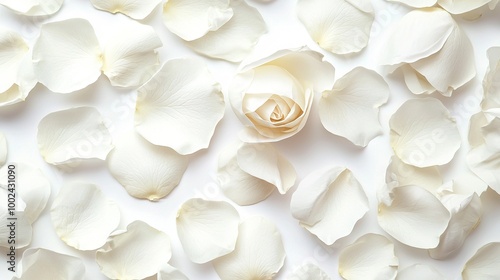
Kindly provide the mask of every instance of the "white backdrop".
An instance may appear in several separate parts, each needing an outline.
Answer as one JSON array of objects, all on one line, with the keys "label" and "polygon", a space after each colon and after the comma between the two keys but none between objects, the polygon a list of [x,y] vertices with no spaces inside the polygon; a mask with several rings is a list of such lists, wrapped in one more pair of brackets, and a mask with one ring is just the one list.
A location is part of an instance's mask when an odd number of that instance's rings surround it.
[{"label": "white backdrop", "polygon": [[[376,189],[384,183],[385,169],[392,154],[388,134],[388,120],[402,102],[413,97],[398,75],[385,75],[377,63],[378,54],[384,51],[382,45],[389,26],[408,11],[401,6],[380,0],[373,0],[377,15],[368,47],[358,55],[337,56],[327,53],[314,44],[295,15],[295,0],[276,0],[266,4],[247,0],[260,11],[268,25],[269,31],[256,46],[256,52],[306,45],[323,53],[336,69],[337,79],[356,66],[371,68],[383,74],[391,87],[390,101],[381,108],[380,118],[385,134],[375,139],[364,149],[357,148],[349,142],[326,131],[319,122],[316,97],[307,126],[298,134],[275,145],[295,165],[299,180],[314,170],[328,165],[349,167],[362,184],[370,200],[370,211],[356,226],[352,234],[328,248],[308,232],[300,227],[289,212],[289,201],[295,187],[286,195],[282,196],[275,192],[266,200],[253,206],[240,207],[235,205],[243,218],[254,215],[262,215],[276,223],[282,235],[287,255],[285,264],[277,278],[282,280],[295,266],[313,260],[334,279],[341,279],[336,270],[339,250],[364,234],[370,232],[385,234],[377,224],[377,212]],[[121,230],[133,220],[143,220],[168,234],[172,241],[173,256],[170,263],[181,270],[191,279],[219,279],[210,264],[198,265],[191,263],[183,252],[175,228],[175,213],[183,202],[192,197],[227,200],[217,187],[215,177],[217,157],[223,147],[236,139],[242,126],[227,104],[225,117],[218,126],[209,148],[191,156],[189,166],[180,184],[169,196],[156,203],[136,199],[128,195],[123,187],[111,177],[104,162],[85,163],[70,172],[63,172],[43,161],[37,149],[36,134],[38,122],[48,113],[76,106],[95,106],[111,123],[110,129],[114,137],[133,124],[135,91],[112,88],[104,74],[96,83],[83,90],[68,95],[54,94],[39,83],[25,102],[0,109],[0,130],[6,134],[9,147],[8,161],[27,161],[41,168],[52,182],[52,193],[47,207],[35,223],[31,248],[40,247],[79,257],[85,261],[88,279],[96,280],[105,279],[94,260],[94,252],[82,252],[65,245],[54,232],[50,218],[50,205],[63,182],[74,180],[86,181],[99,185],[106,195],[118,203],[122,211]],[[474,44],[478,74],[472,82],[455,92],[452,98],[437,97],[448,107],[460,126],[463,140],[466,141],[467,124],[470,115],[478,110],[481,93],[481,82],[487,67],[486,50],[492,46],[500,46],[500,9],[483,15],[478,21],[458,20]],[[401,268],[417,263],[431,264],[450,279],[459,279],[462,267],[478,248],[489,242],[500,241],[500,197],[489,189],[482,197],[485,213],[481,223],[471,235],[458,254],[446,260],[438,261],[429,258],[425,250],[413,249],[394,241]],[[55,16],[39,19],[32,19],[16,15],[0,6],[0,25],[18,31],[33,44],[41,23],[76,17],[88,19],[93,25],[100,40],[105,40],[113,25],[130,19],[120,14],[114,15],[94,9],[89,0],[67,0],[62,9]],[[157,7],[153,13],[142,22],[153,26],[165,44],[160,50],[161,60],[190,56],[201,57],[182,44],[181,40],[167,30],[162,22],[161,8]],[[203,58],[218,81],[226,88],[239,65],[218,60]],[[452,163],[441,168],[447,182],[465,168],[464,155],[469,148],[465,141]],[[5,253],[1,253],[0,279],[10,279],[11,275],[6,272]]]}]

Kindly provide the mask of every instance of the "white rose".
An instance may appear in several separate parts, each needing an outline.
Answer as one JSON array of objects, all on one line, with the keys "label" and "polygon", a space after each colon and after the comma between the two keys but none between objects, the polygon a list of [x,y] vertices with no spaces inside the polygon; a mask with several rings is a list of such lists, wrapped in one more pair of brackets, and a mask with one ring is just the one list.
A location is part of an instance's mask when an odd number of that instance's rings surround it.
[{"label": "white rose", "polygon": [[231,84],[229,90],[229,99],[234,112],[247,128],[241,133],[240,138],[246,142],[275,142],[292,136],[300,131],[304,126],[307,120],[315,92],[320,92],[332,88],[335,70],[331,64],[323,60],[323,55],[306,48],[302,48],[298,50],[281,50],[269,56],[243,66]]}]

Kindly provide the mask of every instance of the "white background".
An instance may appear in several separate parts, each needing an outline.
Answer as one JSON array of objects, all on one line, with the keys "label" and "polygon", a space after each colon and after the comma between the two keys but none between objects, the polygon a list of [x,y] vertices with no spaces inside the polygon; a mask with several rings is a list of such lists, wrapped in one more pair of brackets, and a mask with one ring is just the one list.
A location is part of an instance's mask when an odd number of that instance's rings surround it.
[{"label": "white background", "polygon": [[[50,218],[50,206],[63,182],[77,180],[95,183],[113,200],[119,204],[122,212],[121,230],[132,221],[140,219],[167,233],[171,239],[173,254],[170,263],[181,270],[191,279],[219,279],[210,264],[198,265],[191,263],[183,252],[175,230],[175,213],[183,202],[192,197],[227,200],[217,187],[215,177],[218,153],[229,143],[235,140],[242,126],[228,106],[223,120],[219,123],[209,149],[198,152],[190,157],[190,164],[179,186],[167,197],[156,203],[136,199],[128,195],[122,186],[111,177],[103,161],[83,164],[70,172],[63,172],[43,161],[37,149],[36,136],[38,122],[50,112],[84,105],[97,107],[110,123],[110,129],[114,137],[133,125],[135,90],[114,89],[104,75],[97,82],[83,90],[65,95],[52,93],[39,83],[24,103],[0,109],[0,130],[6,134],[9,146],[9,161],[27,161],[41,168],[52,182],[52,193],[47,207],[34,225],[34,233],[31,248],[41,247],[82,258],[85,262],[88,280],[106,279],[100,272],[94,260],[94,252],[82,252],[65,245],[54,232]],[[289,201],[295,187],[282,197],[276,191],[267,200],[252,206],[240,207],[235,205],[243,218],[254,215],[262,215],[276,223],[282,235],[287,255],[285,264],[277,278],[282,280],[296,266],[308,261],[315,261],[334,279],[341,279],[336,270],[339,250],[367,232],[383,233],[377,223],[376,189],[384,183],[385,169],[392,153],[388,136],[388,119],[404,100],[414,97],[402,83],[401,75],[384,75],[392,90],[389,102],[381,108],[380,118],[385,134],[375,139],[364,149],[357,148],[346,140],[328,133],[319,122],[316,97],[306,128],[293,137],[275,145],[294,164],[300,180],[312,171],[327,165],[345,166],[352,170],[368,194],[371,207],[370,211],[356,226],[352,234],[328,248],[301,227],[289,212]],[[368,47],[358,55],[336,56],[327,53],[316,46],[295,16],[295,0],[278,0],[265,4],[247,0],[260,11],[268,25],[269,31],[256,46],[256,52],[306,45],[325,54],[327,60],[334,64],[337,79],[356,66],[363,66],[385,73],[377,64],[378,55],[384,51],[382,46],[389,27],[407,12],[406,8],[380,0],[373,0],[376,11],[376,18]],[[486,49],[500,44],[500,8],[473,22],[457,19],[474,44],[478,75],[471,83],[454,93],[452,98],[437,97],[449,108],[461,128],[463,140],[466,141],[467,123],[471,114],[477,111],[481,93],[481,82],[487,67]],[[411,248],[394,241],[401,269],[418,262],[435,266],[449,279],[460,279],[460,273],[465,262],[484,244],[500,240],[500,197],[489,189],[482,197],[485,213],[479,226],[470,236],[457,256],[439,262],[429,258],[426,251]],[[0,25],[18,31],[32,44],[37,37],[40,23],[76,17],[86,18],[92,23],[100,40],[104,43],[114,26],[131,19],[119,14],[115,15],[94,9],[89,0],[68,0],[55,16],[35,19],[16,15],[0,6]],[[167,30],[162,22],[161,7],[157,7],[151,15],[142,22],[154,26],[164,45],[160,50],[161,61],[186,56],[201,57],[183,45],[181,40]],[[225,89],[237,69],[237,64],[202,57],[207,63],[212,73]],[[441,168],[447,182],[466,168],[463,157],[469,145],[465,142],[452,163]],[[5,253],[1,252],[0,279],[10,279],[11,275],[6,272]]]}]

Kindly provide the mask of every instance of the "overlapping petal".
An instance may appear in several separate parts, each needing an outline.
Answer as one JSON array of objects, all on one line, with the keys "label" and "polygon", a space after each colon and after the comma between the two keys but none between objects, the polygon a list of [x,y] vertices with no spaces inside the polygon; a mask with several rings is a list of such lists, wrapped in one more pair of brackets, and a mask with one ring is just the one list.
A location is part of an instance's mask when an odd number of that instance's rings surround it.
[{"label": "overlapping petal", "polygon": [[390,129],[391,145],[395,153],[404,163],[422,168],[437,165],[443,165],[450,162],[461,145],[461,139],[457,127],[455,119],[450,116],[450,113],[444,105],[438,100],[434,98],[411,99],[402,104],[398,110],[393,114],[390,120]]},{"label": "overlapping petal", "polygon": [[386,279],[388,280],[396,278],[399,262],[398,258],[395,255],[393,243],[385,237],[377,234],[369,233],[359,238],[352,244],[346,247],[340,252],[339,259],[339,273],[345,280],[355,280]]},{"label": "overlapping petal", "polygon": [[107,159],[108,168],[113,177],[123,186],[129,194],[135,197],[156,201],[166,196],[179,184],[188,165],[188,158],[179,154],[170,148],[153,145],[140,136],[135,131],[131,131],[118,138],[115,144],[115,148],[110,153]]},{"label": "overlapping petal", "polygon": [[324,91],[319,102],[319,113],[321,122],[328,131],[334,134],[344,137],[356,145],[364,147],[375,137],[382,134],[382,128],[378,120],[378,115],[379,107],[387,102],[390,92],[389,87],[383,78],[376,72],[362,67],[357,67],[338,80],[335,84],[332,90]]},{"label": "overlapping petal", "polygon": [[126,15],[134,19],[141,20],[148,16],[159,4],[162,0],[110,0],[91,0],[94,7],[100,10],[107,11],[114,14],[117,13],[121,13]]},{"label": "overlapping petal", "polygon": [[369,209],[368,199],[361,185],[357,180],[349,169],[338,167],[328,167],[315,171],[302,180],[292,197],[290,208],[293,216],[300,221],[300,225],[315,235],[326,244],[330,245],[340,238],[350,234],[355,225],[365,214]]},{"label": "overlapping petal", "polygon": [[163,267],[170,259],[172,254],[171,250],[169,237],[164,233],[156,229],[141,221],[134,221],[128,225],[126,231],[119,231],[111,236],[103,247],[96,252],[96,261],[100,268],[101,272],[109,278],[114,279],[142,279],[153,275],[160,271]]},{"label": "overlapping petal", "polygon": [[421,168],[406,164],[400,160],[397,156],[392,156],[389,164],[386,171],[386,184],[390,185],[395,183],[397,187],[398,186],[404,186],[413,185],[420,186],[426,189],[432,193],[437,194],[438,189],[442,186],[443,182],[441,174],[439,170],[436,166]]},{"label": "overlapping petal", "polygon": [[287,160],[269,143],[252,144],[244,143],[236,143],[229,146],[220,154],[219,159],[217,177],[218,182],[224,194],[232,200],[240,205],[248,205],[257,203],[265,199],[276,189],[283,195],[295,184],[296,178],[296,173],[291,163]]},{"label": "overlapping petal", "polygon": [[177,232],[183,248],[189,259],[195,263],[205,263],[232,252],[235,248],[236,242],[238,235],[238,228],[240,221],[239,215],[235,208],[228,203],[223,201],[210,201],[198,198],[194,198],[185,202],[177,212],[176,222]]},{"label": "overlapping petal", "polygon": [[191,154],[197,151],[208,147],[216,126],[224,114],[224,99],[219,85],[212,77],[204,63],[200,60],[188,58],[170,60],[144,85],[138,90],[139,94],[136,106],[135,117],[135,127],[137,132],[150,142],[156,145],[169,147],[181,154]]},{"label": "overlapping petal", "polygon": [[158,273],[157,276],[157,280],[189,280],[181,271],[174,267],[168,264],[165,264]]},{"label": "overlapping petal", "polygon": [[44,117],[39,123],[38,128],[37,140],[40,153],[46,162],[55,165],[65,164],[84,159],[100,159],[104,160],[109,152],[113,147],[110,133],[105,124],[103,119],[98,110],[93,107],[78,107],[51,113]]},{"label": "overlapping petal", "polygon": [[30,16],[42,16],[51,15],[59,11],[64,1],[65,0],[1,0],[0,4],[8,8],[14,12],[20,14]]},{"label": "overlapping petal", "polygon": [[299,0],[296,7],[298,18],[303,24],[314,41],[318,43],[321,48],[336,54],[346,54],[358,52],[365,48],[368,43],[372,24],[374,20],[374,12],[370,1],[366,0]]},{"label": "overlapping petal", "polygon": [[295,268],[293,272],[289,275],[288,274],[287,280],[330,280],[331,278],[320,268],[316,265],[308,262]]},{"label": "overlapping petal", "polygon": [[262,217],[255,216],[245,220],[240,224],[238,237],[235,249],[232,253],[221,257],[213,261],[213,265],[221,280],[246,279],[272,279],[279,271],[283,265],[286,256],[280,233],[272,222]]},{"label": "overlapping petal", "polygon": [[53,225],[57,234],[66,244],[79,250],[94,250],[99,248],[106,243],[106,241],[111,232],[119,225],[120,219],[120,211],[116,203],[107,199],[100,189],[96,185],[87,183],[67,183],[61,188],[52,205],[51,210],[51,217]]},{"label": "overlapping petal", "polygon": [[485,245],[478,250],[473,257],[470,258],[465,265],[462,272],[462,276],[464,280],[472,280],[476,279],[489,280],[494,280],[500,277],[500,242],[493,242]]}]

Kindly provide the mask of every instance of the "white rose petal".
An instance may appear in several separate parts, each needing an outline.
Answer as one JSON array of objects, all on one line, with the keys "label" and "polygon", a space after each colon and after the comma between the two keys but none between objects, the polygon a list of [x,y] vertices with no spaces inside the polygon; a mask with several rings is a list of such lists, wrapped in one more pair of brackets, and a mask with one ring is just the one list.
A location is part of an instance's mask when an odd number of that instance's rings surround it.
[{"label": "white rose petal", "polygon": [[[486,114],[482,111],[479,112],[471,116],[469,124],[469,131],[468,138],[469,144],[471,148],[475,148],[485,143],[485,137],[483,134],[483,127],[485,127],[489,122],[487,114]],[[483,101],[484,102],[485,98]]]},{"label": "white rose petal", "polygon": [[153,144],[170,147],[181,154],[191,154],[197,151],[208,147],[216,126],[224,114],[224,99],[218,83],[214,81],[206,66],[201,60],[193,59],[175,59],[167,62],[162,67],[149,81],[138,90],[139,94],[136,106],[135,117],[135,123],[136,131]]},{"label": "white rose petal", "polygon": [[369,39],[371,27],[374,20],[374,12],[370,0],[298,0],[296,9],[299,20],[303,23],[313,40],[317,42],[321,48],[336,54],[346,54],[358,52],[365,48]]},{"label": "white rose petal", "polygon": [[434,194],[438,191],[439,187],[441,187],[443,183],[442,177],[438,168],[435,166],[420,168],[410,165],[404,163],[396,156],[392,156],[389,164],[386,171],[386,184],[391,184],[396,182],[397,186],[403,186],[414,185],[422,187]]},{"label": "white rose petal", "polygon": [[169,30],[186,41],[191,41],[202,37],[211,31],[216,31],[233,17],[233,10],[230,6],[230,0],[187,1],[179,0],[168,0],[163,6],[163,21]]},{"label": "white rose petal", "polygon": [[158,273],[157,276],[157,280],[189,280],[183,273],[176,268],[168,264],[165,264]]},{"label": "white rose petal", "polygon": [[85,183],[71,183],[63,185],[53,203],[51,209],[51,219],[56,232],[60,239],[68,245],[79,250],[96,250],[106,243],[106,241],[111,232],[119,225],[120,219],[120,211],[116,203],[108,200],[96,185]]},{"label": "white rose petal", "polygon": [[398,272],[396,280],[419,280],[423,279],[428,280],[446,280],[446,278],[438,271],[434,268],[430,266],[423,264],[416,264],[405,268]]},{"label": "white rose petal", "polygon": [[126,231],[120,231],[109,238],[107,243],[100,249],[96,252],[96,261],[100,268],[101,272],[109,278],[114,279],[142,279],[156,274],[170,259],[172,254],[171,250],[169,237],[164,233],[156,229],[141,221],[134,221],[128,225]]},{"label": "white rose petal", "polygon": [[21,264],[22,269],[21,276],[12,278],[12,280],[30,280],[34,279],[41,280],[52,280],[56,279],[75,280],[81,280],[86,279],[85,272],[85,266],[82,260],[76,257],[58,253],[50,250],[39,248],[34,248],[24,251]]},{"label": "white rose petal", "polygon": [[4,134],[0,132],[0,167],[4,165],[5,164],[7,160],[8,150],[7,140]]},{"label": "white rose petal", "polygon": [[78,107],[51,113],[44,117],[39,123],[37,137],[39,150],[45,161],[54,165],[66,164],[83,159],[93,159],[95,158],[104,160],[109,152],[114,147],[111,143],[111,136],[100,113],[94,107]]},{"label": "white rose petal", "polygon": [[191,41],[184,42],[186,45],[199,53],[210,57],[223,59],[233,62],[238,62],[243,60],[252,50],[262,35],[267,32],[267,28],[263,19],[258,10],[250,6],[243,0],[230,0],[230,7],[233,12],[233,16],[223,25],[215,31],[209,32],[201,38]]},{"label": "white rose petal", "polygon": [[156,201],[166,196],[179,184],[188,164],[188,158],[179,154],[170,148],[153,145],[133,131],[120,136],[115,144],[115,148],[110,153],[107,159],[108,164],[108,168],[113,177],[123,186],[129,194],[135,197]]},{"label": "white rose petal", "polygon": [[468,153],[467,157],[467,161],[469,166],[474,173],[485,182],[495,191],[500,194],[500,173],[497,171],[500,170],[500,152],[498,149],[494,149],[486,145],[482,145],[473,149]]},{"label": "white rose petal", "polygon": [[437,3],[443,8],[447,11],[452,14],[462,14],[470,12],[478,9],[492,2],[492,0],[484,0],[466,1],[444,0],[438,0]]},{"label": "white rose petal", "polygon": [[10,9],[16,13],[29,16],[42,16],[51,15],[59,11],[64,1],[65,0],[1,0],[0,4]]},{"label": "white rose petal", "polygon": [[24,58],[29,52],[29,48],[27,44],[23,38],[18,33],[0,27],[0,74],[2,78],[0,81],[0,92],[5,92],[16,82],[19,69]]},{"label": "white rose petal", "polygon": [[391,145],[395,153],[404,163],[419,167],[427,167],[437,165],[443,165],[450,162],[461,145],[461,140],[456,123],[445,106],[438,100],[434,98],[425,98],[421,99],[414,99],[406,101],[392,116],[390,120],[390,129]]},{"label": "white rose petal", "polygon": [[238,228],[240,220],[239,215],[235,208],[228,203],[223,201],[209,201],[198,198],[194,198],[187,201],[183,204],[177,213],[176,222],[177,232],[184,251],[192,262],[200,264],[208,262],[233,251],[235,247],[238,234]]},{"label": "white rose petal", "polygon": [[101,49],[93,28],[91,24],[85,19],[69,19],[62,21],[43,24],[41,28],[40,35],[33,48],[33,55],[34,71],[40,82],[53,92],[68,93],[82,89],[95,82],[101,74],[101,69],[103,61]]},{"label": "white rose petal", "polygon": [[326,244],[330,245],[340,238],[350,234],[358,220],[362,218],[369,209],[368,199],[362,187],[349,169],[338,167],[327,167],[312,173],[302,180],[297,189],[292,196],[290,208],[293,216],[300,221],[300,225],[315,235]]},{"label": "white rose petal", "polygon": [[394,244],[384,236],[376,234],[370,233],[359,238],[352,244],[346,247],[340,252],[339,259],[339,273],[344,279],[351,280],[360,280],[381,279],[390,280],[396,278],[399,262],[394,252]]},{"label": "white rose petal", "polygon": [[289,275],[288,275],[286,279],[289,280],[330,280],[331,278],[322,270],[316,265],[312,263],[306,263],[295,268],[293,272]]},{"label": "white rose petal", "polygon": [[395,187],[389,192],[390,201],[379,201],[378,214],[378,220],[380,227],[393,237],[402,243],[415,248],[428,249],[434,248],[438,246],[441,236],[447,227],[450,217],[450,213],[434,195],[422,187],[414,186]]},{"label": "white rose petal", "polygon": [[158,5],[162,0],[111,0],[113,1],[106,0],[91,0],[94,7],[100,10],[107,11],[114,14],[117,13],[121,13],[126,15],[132,18],[137,20],[141,20],[147,17]]},{"label": "white rose petal", "polygon": [[485,280],[494,280],[500,277],[500,242],[493,242],[485,245],[478,250],[473,257],[470,258],[465,265],[462,272],[462,276],[464,280],[474,280],[478,279]]},{"label": "white rose petal", "polygon": [[[14,245],[8,243],[10,237],[15,235],[15,245],[16,249],[23,248],[31,244],[32,237],[33,231],[30,220],[28,219],[23,211],[15,211],[15,216],[10,215],[10,211],[8,211],[7,203],[7,191],[2,187],[0,190],[0,197],[4,202],[0,203],[0,247],[9,248]],[[12,217],[16,217],[15,223],[15,227],[11,227],[12,220],[7,219]],[[14,230],[14,233],[10,232]]]},{"label": "white rose petal", "polygon": [[272,222],[262,217],[257,216],[246,219],[240,224],[238,237],[235,249],[232,253],[221,257],[213,261],[213,265],[221,280],[248,279],[272,279],[279,271],[283,265],[286,256],[280,233]]},{"label": "white rose petal", "polygon": [[319,113],[321,122],[328,131],[334,134],[344,137],[356,145],[364,147],[374,138],[383,133],[382,128],[378,120],[379,107],[387,102],[390,93],[390,89],[384,79],[377,72],[360,67],[357,67],[338,80],[335,84],[332,90],[324,91],[319,102]]},{"label": "white rose petal", "polygon": [[386,1],[402,3],[408,6],[416,8],[426,8],[434,6],[436,4],[437,0],[388,0]]},{"label": "white rose petal", "polygon": [[489,61],[489,66],[486,74],[484,78],[483,83],[484,96],[482,101],[481,106],[484,111],[488,111],[489,109],[500,108],[500,84],[497,82],[500,78],[500,47],[493,47],[488,49],[487,53]]}]

